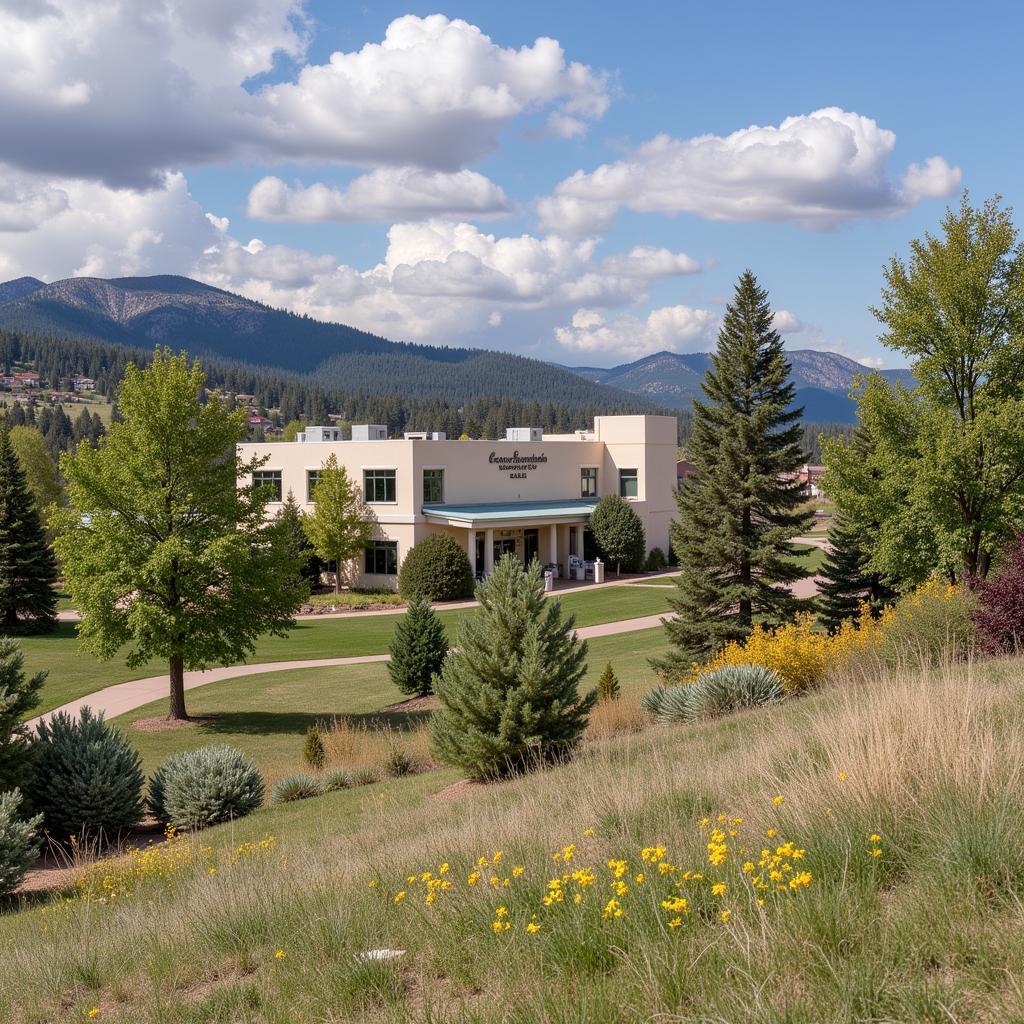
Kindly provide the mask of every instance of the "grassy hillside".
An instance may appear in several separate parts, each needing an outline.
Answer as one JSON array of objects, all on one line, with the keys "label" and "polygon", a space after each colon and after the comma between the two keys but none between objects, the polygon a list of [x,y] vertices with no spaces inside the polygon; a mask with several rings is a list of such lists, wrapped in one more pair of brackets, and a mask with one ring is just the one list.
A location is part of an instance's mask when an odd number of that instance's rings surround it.
[{"label": "grassy hillside", "polygon": [[[112,876],[107,901],[73,899],[0,918],[0,1018],[27,1024],[95,1019],[114,1022],[541,1021],[612,1022],[642,1020],[837,1024],[853,1021],[1010,1021],[1024,1018],[1020,931],[1024,876],[1022,660],[1014,659],[921,672],[906,670],[835,680],[811,697],[701,725],[651,729],[639,736],[588,744],[574,763],[517,781],[435,795],[455,779],[449,771],[410,777],[266,811],[202,835],[211,851],[180,849],[176,862],[127,881]],[[802,882],[784,892],[754,890],[742,864],[761,861],[764,848]],[[423,871],[453,884],[428,906]],[[396,962],[366,961],[359,954],[380,947],[406,950]]]}]

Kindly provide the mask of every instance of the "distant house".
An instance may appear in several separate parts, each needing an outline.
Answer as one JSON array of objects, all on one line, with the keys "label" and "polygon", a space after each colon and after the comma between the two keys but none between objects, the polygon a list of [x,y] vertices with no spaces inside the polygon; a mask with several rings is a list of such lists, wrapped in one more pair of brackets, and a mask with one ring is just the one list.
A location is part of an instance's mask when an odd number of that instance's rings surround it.
[{"label": "distant house", "polygon": [[797,472],[779,474],[779,480],[787,482],[798,481],[804,494],[809,498],[816,498],[822,496],[823,492],[820,486],[820,480],[825,471],[825,467],[820,465],[804,464]]},{"label": "distant house", "polygon": [[686,481],[695,477],[698,475],[697,468],[693,463],[685,459],[678,459],[676,462],[676,478],[677,486],[681,485]]},{"label": "distant house", "polygon": [[8,391],[11,390],[14,384],[14,380],[13,376],[0,376],[0,390],[4,390]]},{"label": "distant house", "polygon": [[236,394],[235,396],[236,402],[245,405],[250,405],[254,403],[255,396],[251,394]]},{"label": "distant house", "polygon": [[250,427],[267,429],[266,428],[272,426],[272,421],[265,417],[254,414],[248,416],[248,423]]},{"label": "distant house", "polygon": [[13,374],[14,386],[26,389],[31,388],[39,388],[41,384],[40,374],[36,372],[22,372]]},{"label": "distant house", "polygon": [[75,377],[72,383],[74,392],[95,391],[96,385],[94,379],[86,377]]}]

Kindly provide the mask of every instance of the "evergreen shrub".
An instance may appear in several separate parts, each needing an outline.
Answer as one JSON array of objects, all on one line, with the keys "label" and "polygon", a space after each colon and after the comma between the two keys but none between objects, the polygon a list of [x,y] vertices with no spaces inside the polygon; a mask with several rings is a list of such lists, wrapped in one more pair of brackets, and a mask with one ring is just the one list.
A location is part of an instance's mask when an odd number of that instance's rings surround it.
[{"label": "evergreen shrub", "polygon": [[38,854],[40,845],[37,833],[43,820],[42,814],[26,819],[18,814],[23,799],[19,790],[0,793],[0,898],[13,892],[21,882],[28,867]]},{"label": "evergreen shrub", "polygon": [[703,720],[744,708],[757,707],[777,702],[784,697],[783,681],[776,672],[763,666],[750,664],[726,666],[698,677],[695,682],[683,686],[659,687],[645,695],[641,702],[642,707],[662,724],[670,724]]},{"label": "evergreen shrub", "polygon": [[76,719],[66,712],[59,712],[38,725],[39,752],[26,793],[34,810],[43,813],[45,828],[54,839],[62,841],[83,835],[115,834],[138,825],[143,813],[143,777],[140,756],[121,731],[105,722],[102,713],[95,714],[86,706]]},{"label": "evergreen shrub", "polygon": [[311,725],[307,731],[303,752],[303,759],[313,770],[320,771],[326,766],[327,755],[320,728],[316,725]]},{"label": "evergreen shrub", "polygon": [[439,601],[463,599],[473,597],[474,583],[468,555],[452,534],[437,532],[427,536],[412,547],[405,556],[400,569],[399,580],[399,590],[402,595],[410,598],[418,595],[430,601]]},{"label": "evergreen shrub", "polygon": [[619,681],[610,662],[608,662],[598,680],[597,689],[598,701],[602,703],[613,701],[619,698],[621,690]]},{"label": "evergreen shrub", "polygon": [[10,638],[0,636],[0,793],[20,788],[27,782],[36,753],[34,738],[24,722],[39,701],[39,692],[46,676],[44,671],[28,677],[23,670],[24,656],[18,643]]},{"label": "evergreen shrub", "polygon": [[639,571],[644,562],[646,543],[644,527],[639,515],[628,501],[616,494],[607,494],[599,500],[589,519],[590,530],[594,542],[608,566],[614,565],[618,574],[624,569],[628,572]]},{"label": "evergreen shrub", "polygon": [[408,609],[396,624],[391,641],[388,668],[389,675],[400,691],[407,695],[424,696],[432,692],[434,677],[440,672],[448,652],[448,640],[443,626],[427,598],[420,594],[414,594],[410,599]]},{"label": "evergreen shrub", "polygon": [[668,564],[667,558],[664,551],[660,547],[656,546],[650,550],[647,556],[644,567],[647,572],[655,572],[664,570]]},{"label": "evergreen shrub", "polygon": [[320,796],[324,790],[320,781],[307,773],[297,773],[279,780],[272,788],[270,798],[271,804],[281,804]]},{"label": "evergreen shrub", "polygon": [[262,804],[265,792],[263,778],[251,759],[241,751],[226,744],[219,744],[176,753],[161,765],[150,781],[148,802],[151,812],[160,823],[193,829],[202,828],[243,817],[255,810]]}]

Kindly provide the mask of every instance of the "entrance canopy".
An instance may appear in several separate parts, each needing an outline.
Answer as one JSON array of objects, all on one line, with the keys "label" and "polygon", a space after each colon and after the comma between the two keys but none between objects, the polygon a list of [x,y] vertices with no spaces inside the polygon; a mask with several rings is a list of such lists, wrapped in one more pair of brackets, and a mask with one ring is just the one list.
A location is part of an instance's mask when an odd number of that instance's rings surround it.
[{"label": "entrance canopy", "polygon": [[560,500],[467,504],[442,504],[423,506],[421,511],[428,521],[439,524],[472,529],[489,529],[501,526],[538,525],[581,522],[595,510],[597,499],[562,499]]}]

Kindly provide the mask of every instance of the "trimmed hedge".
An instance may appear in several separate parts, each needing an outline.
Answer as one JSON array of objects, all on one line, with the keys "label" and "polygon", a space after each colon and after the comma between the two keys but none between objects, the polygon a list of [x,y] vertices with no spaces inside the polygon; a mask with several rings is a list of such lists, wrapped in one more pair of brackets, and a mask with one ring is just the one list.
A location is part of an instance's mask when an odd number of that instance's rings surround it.
[{"label": "trimmed hedge", "polygon": [[405,556],[400,569],[399,582],[400,593],[408,598],[420,596],[432,601],[456,600],[473,597],[474,583],[468,555],[452,534],[437,532],[429,535],[411,548]]}]

